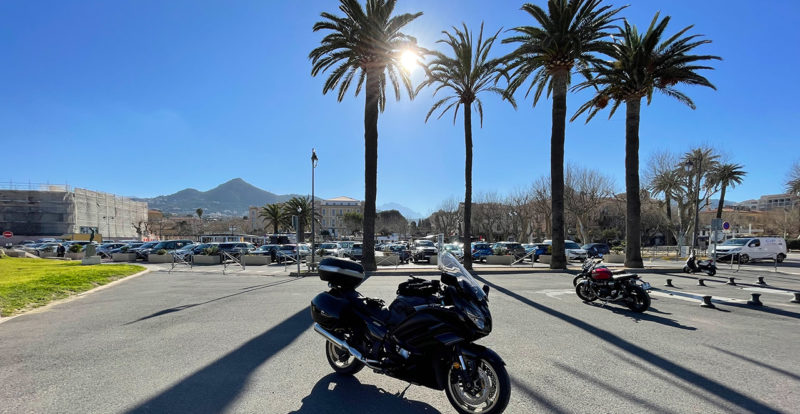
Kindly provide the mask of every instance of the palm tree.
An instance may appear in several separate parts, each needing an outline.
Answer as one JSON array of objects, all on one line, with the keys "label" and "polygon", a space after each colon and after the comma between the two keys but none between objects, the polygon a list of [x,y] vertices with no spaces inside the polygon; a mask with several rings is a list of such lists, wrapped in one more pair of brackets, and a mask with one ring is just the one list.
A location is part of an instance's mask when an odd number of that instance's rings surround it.
[{"label": "palm tree", "polygon": [[727,187],[735,188],[735,186],[741,184],[744,177],[747,173],[742,170],[743,166],[738,164],[728,163],[720,164],[716,168],[712,173],[713,180],[721,189],[720,198],[716,214],[716,218],[721,218],[724,204]]},{"label": "palm tree", "polygon": [[654,198],[660,194],[664,195],[667,219],[670,224],[669,228],[674,238],[672,207],[672,200],[677,199],[680,212],[682,204],[682,199],[679,194],[682,183],[682,178],[680,172],[674,169],[660,172],[653,178],[649,184],[649,191]]},{"label": "palm tree", "polygon": [[[299,228],[303,230],[298,233],[298,243],[304,242],[305,230],[307,226],[310,226],[311,212],[311,201],[310,197],[299,197],[295,196],[283,204],[283,212],[284,216],[287,220],[294,215],[298,216],[299,223]],[[315,212],[315,219],[318,224],[320,220],[320,214]]]},{"label": "palm tree", "polygon": [[[516,108],[515,100],[502,89],[496,86],[497,77],[503,73],[501,60],[487,58],[499,32],[483,41],[483,22],[477,40],[473,49],[473,35],[463,23],[463,31],[453,27],[454,33],[443,31],[445,38],[437,41],[451,47],[453,58],[437,51],[431,52],[433,59],[426,69],[427,76],[417,89],[417,93],[425,86],[435,86],[434,97],[439,91],[444,90],[451,94],[439,100],[431,107],[425,119],[426,123],[436,110],[442,108],[438,117],[439,119],[452,108],[454,113],[453,122],[455,123],[459,108],[463,107],[464,121],[464,134],[466,154],[465,159],[465,190],[463,234],[464,252],[471,252],[471,217],[473,148],[472,139],[472,106],[478,111],[481,127],[483,119],[483,105],[478,95],[485,92],[492,92],[503,96]],[[472,255],[467,253],[464,257],[464,264],[467,269],[472,269]]]},{"label": "palm tree", "polygon": [[552,93],[551,153],[550,157],[552,196],[552,243],[553,253],[550,266],[554,269],[566,269],[564,210],[564,152],[567,91],[573,69],[586,67],[590,63],[598,61],[596,53],[605,51],[608,47],[606,30],[611,29],[615,14],[623,8],[614,9],[610,6],[600,6],[601,0],[548,0],[548,11],[532,4],[524,4],[521,9],[533,17],[540,27],[522,26],[512,29],[517,35],[504,39],[502,43],[519,43],[518,47],[507,58],[511,79],[508,90],[511,94],[532,75],[530,87],[526,90],[526,97],[535,86],[533,101],[534,107],[546,88],[548,98]]},{"label": "palm tree", "polygon": [[641,34],[625,20],[608,54],[613,59],[609,62],[599,61],[592,62],[591,72],[586,71],[587,80],[575,89],[596,88],[596,95],[580,107],[572,119],[584,112],[589,111],[586,123],[600,110],[606,107],[610,99],[614,101],[609,117],[613,115],[621,103],[626,103],[625,166],[626,170],[626,254],[625,265],[629,267],[642,267],[641,248],[641,210],[639,194],[639,124],[641,99],[646,97],[649,105],[654,91],[658,91],[695,109],[694,101],[674,87],[678,84],[698,85],[716,89],[706,78],[698,74],[698,70],[714,68],[700,65],[696,62],[711,60],[720,60],[718,56],[689,54],[693,49],[711,41],[697,39],[701,35],[682,36],[694,26],[688,26],[662,42],[662,37],[670,19],[666,17],[660,21],[657,12],[647,31]]},{"label": "palm tree", "polygon": [[363,264],[366,270],[375,270],[374,243],[374,228],[376,212],[378,131],[377,126],[378,116],[385,108],[387,76],[393,87],[396,99],[400,99],[400,83],[404,86],[409,96],[413,100],[413,89],[407,72],[402,69],[401,54],[405,49],[418,53],[416,39],[401,32],[402,28],[423,13],[392,15],[397,0],[367,0],[365,9],[357,0],[340,0],[339,8],[346,16],[341,17],[325,12],[320,15],[324,20],[314,24],[313,31],[325,30],[330,32],[321,40],[321,45],[310,52],[309,57],[312,61],[312,77],[332,69],[323,87],[323,94],[338,88],[338,101],[342,100],[354,78],[356,82],[356,95],[365,87],[364,137],[365,141],[365,184],[363,242]]},{"label": "palm tree", "polygon": [[203,210],[202,208],[197,208],[196,211],[195,211],[199,219],[200,225],[200,232],[203,233],[203,224],[202,220]]},{"label": "palm tree", "polygon": [[265,219],[273,228],[273,234],[277,234],[279,231],[279,226],[286,224],[286,217],[282,203],[275,203],[273,204],[268,204],[261,208],[261,211],[259,212],[259,216]]}]

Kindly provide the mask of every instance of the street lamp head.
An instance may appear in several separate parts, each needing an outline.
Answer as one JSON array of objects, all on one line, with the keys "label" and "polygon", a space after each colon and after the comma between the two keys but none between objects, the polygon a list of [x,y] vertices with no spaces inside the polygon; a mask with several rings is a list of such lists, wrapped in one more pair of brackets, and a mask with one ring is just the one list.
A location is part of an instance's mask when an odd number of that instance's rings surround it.
[{"label": "street lamp head", "polygon": [[312,154],[311,158],[312,164],[312,168],[314,168],[316,167],[318,162],[318,158],[316,154],[315,149],[312,148]]},{"label": "street lamp head", "polygon": [[297,212],[300,213],[302,212],[302,209],[299,205],[297,208]]}]

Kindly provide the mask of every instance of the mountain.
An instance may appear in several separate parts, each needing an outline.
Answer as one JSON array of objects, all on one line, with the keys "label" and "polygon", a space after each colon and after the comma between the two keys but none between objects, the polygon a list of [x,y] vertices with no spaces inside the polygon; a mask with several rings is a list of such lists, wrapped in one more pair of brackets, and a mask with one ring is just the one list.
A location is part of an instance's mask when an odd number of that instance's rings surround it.
[{"label": "mountain", "polygon": [[266,204],[286,201],[296,195],[278,195],[261,189],[248,183],[240,178],[235,178],[212,189],[204,192],[191,188],[185,189],[170,195],[159,196],[152,198],[137,199],[137,201],[147,201],[149,208],[160,210],[165,213],[184,214],[194,214],[197,208],[203,208],[204,215],[218,214],[228,216],[246,216],[250,206],[262,206]]},{"label": "mountain", "polygon": [[407,207],[397,203],[389,202],[391,203],[386,203],[379,206],[377,208],[378,211],[394,210],[398,210],[406,219],[416,219],[423,218],[423,215]]}]

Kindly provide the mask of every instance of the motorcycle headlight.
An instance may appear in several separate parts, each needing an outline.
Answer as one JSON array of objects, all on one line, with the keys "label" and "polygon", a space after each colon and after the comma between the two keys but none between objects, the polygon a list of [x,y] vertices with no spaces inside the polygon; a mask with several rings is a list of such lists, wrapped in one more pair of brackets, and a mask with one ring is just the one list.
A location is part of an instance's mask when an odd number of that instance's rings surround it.
[{"label": "motorcycle headlight", "polygon": [[470,306],[465,309],[465,312],[469,318],[475,325],[479,330],[484,330],[485,326],[485,320],[481,312],[473,307],[474,306]]}]

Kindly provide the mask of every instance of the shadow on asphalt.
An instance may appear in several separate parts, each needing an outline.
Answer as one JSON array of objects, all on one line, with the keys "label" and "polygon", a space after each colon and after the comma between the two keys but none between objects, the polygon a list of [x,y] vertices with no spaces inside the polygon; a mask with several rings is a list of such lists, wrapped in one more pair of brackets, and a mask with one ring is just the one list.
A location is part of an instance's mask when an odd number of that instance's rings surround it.
[{"label": "shadow on asphalt", "polygon": [[235,293],[223,296],[203,302],[193,304],[189,304],[166,309],[154,313],[126,323],[123,326],[132,324],[149,319],[167,314],[176,312],[202,305],[250,292],[275,286],[291,282],[299,279],[298,277],[293,279],[288,279],[250,287],[244,289],[240,292]]},{"label": "shadow on asphalt", "polygon": [[[531,300],[523,296],[476,276],[476,278],[492,288],[535,309],[560,319],[600,339],[625,351],[630,355],[638,358],[645,363],[663,370],[734,405],[744,410],[760,413],[779,413],[779,411],[759,401],[753,399],[727,386],[679,365],[622,338],[610,332]],[[653,372],[652,368],[646,371]]]},{"label": "shadow on asphalt", "polygon": [[317,382],[309,395],[302,399],[302,406],[296,411],[289,412],[292,414],[335,414],[352,412],[389,414],[440,413],[437,409],[425,403],[404,398],[403,393],[395,394],[386,391],[373,385],[360,383],[356,377],[330,373]]},{"label": "shadow on asphalt", "polygon": [[[512,376],[511,375],[512,390],[520,391],[526,396],[544,407],[548,413],[563,414],[568,412],[563,409],[557,404],[534,391],[529,387],[522,383]],[[513,398],[513,391],[512,394],[512,399]]]},{"label": "shadow on asphalt", "polygon": [[695,327],[683,325],[675,320],[647,313],[654,311],[658,313],[662,313],[651,307],[644,313],[636,313],[630,310],[611,306],[602,306],[601,304],[593,303],[588,303],[591,305],[600,308],[604,308],[616,314],[619,314],[631,319],[636,322],[645,321],[656,323],[666,326],[687,330],[696,330]]},{"label": "shadow on asphalt", "polygon": [[772,371],[786,376],[796,381],[800,382],[800,375],[785,370],[745,356],[740,354],[736,353],[723,349],[717,347],[712,345],[705,345],[708,347],[715,350],[734,357],[764,368],[768,369]]},{"label": "shadow on asphalt", "polygon": [[306,307],[272,328],[255,337],[231,352],[196,372],[186,377],[176,384],[132,409],[127,413],[222,413],[239,395],[245,387],[250,376],[258,367],[289,345],[312,325],[310,310]]}]

